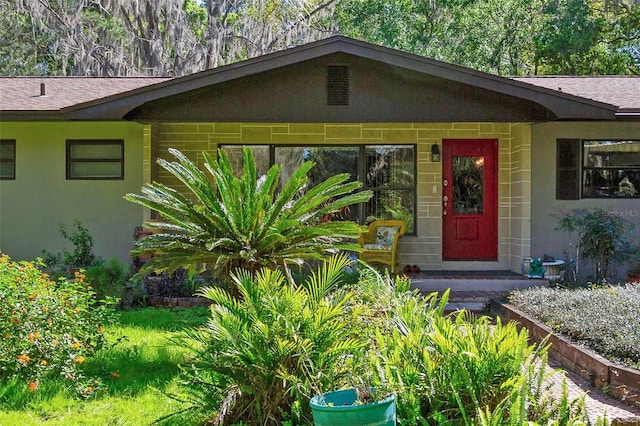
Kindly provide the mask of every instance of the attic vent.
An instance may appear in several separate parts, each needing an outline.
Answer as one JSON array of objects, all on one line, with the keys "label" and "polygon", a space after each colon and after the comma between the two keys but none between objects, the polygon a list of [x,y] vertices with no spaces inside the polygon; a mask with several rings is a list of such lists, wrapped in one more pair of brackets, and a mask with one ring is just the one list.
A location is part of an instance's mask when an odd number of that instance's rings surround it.
[{"label": "attic vent", "polygon": [[327,106],[349,106],[350,96],[350,71],[348,65],[331,65],[327,67],[327,83],[326,87],[327,91]]}]

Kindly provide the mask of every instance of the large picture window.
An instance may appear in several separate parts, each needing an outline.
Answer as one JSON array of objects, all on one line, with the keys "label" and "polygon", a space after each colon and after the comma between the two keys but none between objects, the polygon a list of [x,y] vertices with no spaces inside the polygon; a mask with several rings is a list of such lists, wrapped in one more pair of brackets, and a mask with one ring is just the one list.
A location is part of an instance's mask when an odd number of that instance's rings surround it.
[{"label": "large picture window", "polygon": [[[304,161],[313,161],[317,164],[310,173],[311,186],[339,173],[349,173],[352,180],[361,180],[364,189],[372,190],[374,195],[366,205],[354,206],[340,213],[340,218],[366,223],[379,219],[399,219],[407,222],[407,233],[414,233],[416,185],[415,180],[415,145],[362,145],[340,146],[295,146],[251,145],[258,172],[263,174],[273,164],[282,164],[281,178],[284,182]],[[242,145],[225,145],[221,146],[227,153],[238,173],[242,164]]]},{"label": "large picture window", "polygon": [[120,180],[124,179],[124,140],[67,140],[66,151],[66,177],[70,180]]},{"label": "large picture window", "polygon": [[582,140],[582,164],[583,184],[582,195],[586,198],[640,198],[640,141],[636,140]]},{"label": "large picture window", "polygon": [[0,139],[0,180],[15,180],[16,160],[16,141],[13,139]]}]

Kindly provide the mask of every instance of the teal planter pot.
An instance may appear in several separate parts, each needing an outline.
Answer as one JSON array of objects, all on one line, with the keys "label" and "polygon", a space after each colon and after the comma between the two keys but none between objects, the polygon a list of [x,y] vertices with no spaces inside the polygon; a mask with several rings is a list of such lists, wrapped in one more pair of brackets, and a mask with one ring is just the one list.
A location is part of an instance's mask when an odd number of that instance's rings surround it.
[{"label": "teal planter pot", "polygon": [[342,390],[327,393],[313,397],[310,402],[315,426],[395,426],[396,422],[396,395],[392,394],[381,400],[372,403],[356,404],[357,398],[356,392],[354,388]]}]

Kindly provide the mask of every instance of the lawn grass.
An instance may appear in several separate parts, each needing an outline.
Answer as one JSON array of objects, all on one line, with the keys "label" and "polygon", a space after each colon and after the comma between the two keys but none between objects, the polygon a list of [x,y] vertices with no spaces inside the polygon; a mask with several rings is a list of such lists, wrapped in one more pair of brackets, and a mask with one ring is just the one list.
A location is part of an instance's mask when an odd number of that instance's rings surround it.
[{"label": "lawn grass", "polygon": [[[29,393],[23,383],[12,383],[0,390],[0,426],[19,425],[134,425],[149,424],[156,420],[181,409],[183,405],[166,395],[178,392],[180,365],[188,359],[188,353],[182,348],[167,345],[166,339],[174,332],[186,327],[192,327],[205,323],[208,313],[206,308],[177,309],[173,310],[166,309],[145,308],[119,314],[119,323],[106,329],[111,341],[119,340],[115,345],[102,351],[98,355],[87,362],[83,371],[87,377],[98,377],[103,384],[102,390],[88,400],[78,399],[76,390],[61,378],[42,382],[36,392]],[[182,416],[167,420],[164,424],[186,425],[198,423],[197,419]]]}]

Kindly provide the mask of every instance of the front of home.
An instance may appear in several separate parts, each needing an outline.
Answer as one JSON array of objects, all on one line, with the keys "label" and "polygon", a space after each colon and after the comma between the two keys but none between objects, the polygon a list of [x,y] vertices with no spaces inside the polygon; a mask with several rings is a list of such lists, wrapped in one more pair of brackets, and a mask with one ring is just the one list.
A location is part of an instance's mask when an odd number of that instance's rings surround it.
[{"label": "front of home", "polygon": [[157,157],[171,159],[167,148],[176,148],[201,163],[203,152],[224,148],[234,159],[242,146],[251,146],[262,171],[274,163],[284,164],[284,176],[305,159],[317,161],[312,181],[344,170],[375,193],[369,204],[352,208],[346,216],[364,222],[377,218],[401,218],[409,227],[400,244],[400,261],[427,270],[519,270],[523,258],[547,254],[562,258],[568,237],[557,232],[552,214],[559,209],[601,206],[640,225],[640,80],[632,77],[507,79],[341,37],[332,38],[177,79],[136,79],[46,78],[0,79],[1,178],[0,183],[0,250],[18,259],[33,259],[43,250],[61,250],[58,228],[78,220],[93,233],[99,256],[127,258],[134,228],[150,217],[150,212],[121,199],[126,192],[138,192],[145,182],[158,181],[180,189],[180,184],[154,162]]}]

